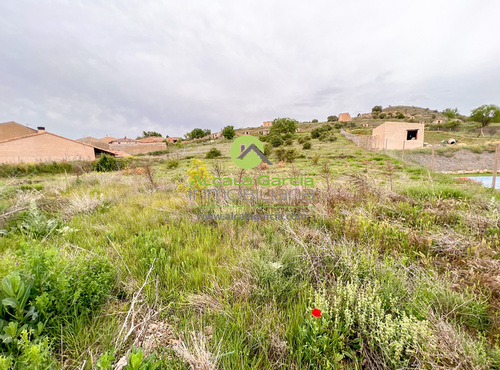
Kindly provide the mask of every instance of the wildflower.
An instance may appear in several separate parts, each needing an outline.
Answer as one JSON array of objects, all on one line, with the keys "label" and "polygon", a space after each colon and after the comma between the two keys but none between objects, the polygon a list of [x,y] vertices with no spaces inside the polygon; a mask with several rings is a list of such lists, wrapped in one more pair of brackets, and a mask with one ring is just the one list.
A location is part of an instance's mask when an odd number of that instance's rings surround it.
[{"label": "wildflower", "polygon": [[312,310],[311,313],[312,315],[316,317],[320,317],[321,315],[321,311],[318,309],[316,308]]}]

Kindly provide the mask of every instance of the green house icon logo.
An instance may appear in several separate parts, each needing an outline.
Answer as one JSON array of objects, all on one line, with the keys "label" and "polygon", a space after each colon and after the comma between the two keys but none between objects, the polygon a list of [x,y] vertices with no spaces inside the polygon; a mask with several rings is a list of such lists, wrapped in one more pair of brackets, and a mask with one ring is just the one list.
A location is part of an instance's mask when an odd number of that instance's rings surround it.
[{"label": "green house icon logo", "polygon": [[253,168],[257,166],[262,162],[263,162],[269,165],[273,165],[263,153],[263,146],[262,142],[255,137],[250,135],[245,135],[239,137],[235,140],[231,146],[230,153],[232,159],[235,164],[239,167],[245,169],[249,169]]}]

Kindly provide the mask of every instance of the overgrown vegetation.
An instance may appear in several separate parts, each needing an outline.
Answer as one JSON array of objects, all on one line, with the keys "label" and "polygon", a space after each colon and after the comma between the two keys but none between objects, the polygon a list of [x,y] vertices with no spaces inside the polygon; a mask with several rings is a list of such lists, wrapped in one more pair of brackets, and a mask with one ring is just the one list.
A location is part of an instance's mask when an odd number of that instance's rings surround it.
[{"label": "overgrown vegetation", "polygon": [[[329,124],[314,132],[279,134],[282,141],[293,140],[290,146],[273,148],[269,140],[264,147],[274,165],[241,171],[228,156],[206,161],[207,149],[174,159],[150,158],[118,163],[121,171],[85,171],[75,174],[4,177],[0,183],[0,295],[0,368],[35,368],[110,369],[120,365],[127,369],[182,368],[208,369],[263,368],[306,368],[371,369],[438,368],[492,369],[499,366],[498,261],[500,222],[500,195],[476,184],[404,164],[381,153],[363,151],[339,135],[336,141],[321,140],[322,135],[339,132]],[[202,201],[189,196],[187,190],[205,189],[212,180],[229,177],[241,185],[244,178],[256,179],[263,175],[280,178],[314,177],[315,200],[237,201]],[[307,220],[261,221],[199,219],[197,215],[209,213],[228,215],[232,212],[254,214],[307,214]],[[229,144],[216,144],[215,149],[225,154]],[[102,158],[104,168],[115,168]],[[268,188],[256,186],[267,197]],[[320,317],[312,315],[313,308],[320,310]]]}]

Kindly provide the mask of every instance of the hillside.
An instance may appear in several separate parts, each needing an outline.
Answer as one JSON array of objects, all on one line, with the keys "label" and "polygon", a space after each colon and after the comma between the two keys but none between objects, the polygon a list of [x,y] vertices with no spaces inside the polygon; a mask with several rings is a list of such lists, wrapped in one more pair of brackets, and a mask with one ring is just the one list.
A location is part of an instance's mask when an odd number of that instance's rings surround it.
[{"label": "hillside", "polygon": [[[302,149],[307,132],[294,136],[291,143],[268,154],[274,164],[245,171],[235,166],[229,156],[230,140],[188,144],[162,156],[121,159],[113,172],[95,172],[89,167],[67,165],[60,175],[57,168],[25,167],[1,179],[0,278],[32,284],[24,309],[15,317],[2,317],[20,324],[13,336],[21,335],[21,324],[40,330],[24,344],[12,348],[12,358],[22,364],[27,348],[35,352],[40,368],[59,366],[90,369],[136,358],[163,368],[340,368],[463,368],[489,369],[499,365],[500,303],[499,258],[500,194],[477,184],[407,165],[382,153],[359,149],[334,130],[324,141],[310,138],[311,149]],[[295,198],[250,201],[208,200],[189,198],[194,173],[206,180],[223,177],[240,183],[243,178],[313,178],[316,195],[312,201]],[[291,187],[255,185],[268,199],[272,191]],[[206,152],[214,146],[222,152],[220,158],[206,159]],[[296,153],[280,162],[280,149]],[[234,215],[251,215],[260,219],[234,219]],[[279,220],[289,214],[306,218]],[[43,168],[54,173],[34,175]]]}]

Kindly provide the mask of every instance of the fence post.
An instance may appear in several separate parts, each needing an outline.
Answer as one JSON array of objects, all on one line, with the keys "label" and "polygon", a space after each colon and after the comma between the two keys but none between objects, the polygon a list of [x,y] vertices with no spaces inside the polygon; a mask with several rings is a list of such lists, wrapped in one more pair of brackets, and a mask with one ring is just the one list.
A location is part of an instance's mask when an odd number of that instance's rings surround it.
[{"label": "fence post", "polygon": [[434,144],[432,144],[432,148],[431,163],[431,171],[434,171],[434,164],[435,152],[435,148]]},{"label": "fence post", "polygon": [[496,145],[495,156],[494,166],[492,180],[492,189],[495,189],[496,187],[496,179],[498,170],[498,166],[500,150],[500,144],[497,143]]}]

